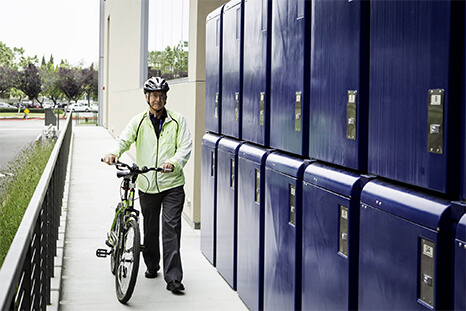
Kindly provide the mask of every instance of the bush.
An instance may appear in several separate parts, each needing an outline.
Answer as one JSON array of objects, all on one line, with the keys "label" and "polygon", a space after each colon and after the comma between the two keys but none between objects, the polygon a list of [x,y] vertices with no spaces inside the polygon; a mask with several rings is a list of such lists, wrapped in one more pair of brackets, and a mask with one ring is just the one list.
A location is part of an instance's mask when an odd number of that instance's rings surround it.
[{"label": "bush", "polygon": [[55,144],[55,140],[49,140],[38,144],[32,143],[23,149],[16,155],[14,159],[5,164],[0,170],[2,174],[7,173],[13,175],[0,178],[0,266],[2,265],[5,257],[11,244],[38,183]]}]

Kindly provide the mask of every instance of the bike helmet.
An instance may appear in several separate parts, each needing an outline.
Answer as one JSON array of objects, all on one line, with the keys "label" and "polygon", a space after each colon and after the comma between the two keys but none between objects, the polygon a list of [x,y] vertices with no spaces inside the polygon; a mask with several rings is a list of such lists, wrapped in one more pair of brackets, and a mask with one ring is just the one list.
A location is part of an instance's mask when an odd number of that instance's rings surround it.
[{"label": "bike helmet", "polygon": [[168,92],[169,90],[169,86],[167,82],[163,78],[159,77],[150,77],[144,84],[144,95],[148,92],[157,91],[161,91]]}]

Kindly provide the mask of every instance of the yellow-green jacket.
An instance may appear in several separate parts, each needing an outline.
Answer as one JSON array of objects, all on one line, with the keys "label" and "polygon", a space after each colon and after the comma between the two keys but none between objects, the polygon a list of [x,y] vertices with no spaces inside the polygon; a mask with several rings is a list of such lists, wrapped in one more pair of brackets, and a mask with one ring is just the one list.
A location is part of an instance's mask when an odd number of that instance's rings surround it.
[{"label": "yellow-green jacket", "polygon": [[139,167],[158,167],[165,163],[171,163],[174,167],[174,171],[169,173],[163,173],[152,171],[138,177],[136,184],[140,191],[151,193],[158,193],[179,186],[184,185],[185,181],[183,170],[191,154],[192,140],[185,118],[180,114],[165,108],[167,112],[167,116],[162,126],[159,138],[155,135],[155,130],[149,116],[149,109],[133,117],[123,131],[117,140],[113,149],[110,153],[115,155],[119,158],[123,153],[129,149],[132,143],[135,143],[136,149],[136,162]]}]

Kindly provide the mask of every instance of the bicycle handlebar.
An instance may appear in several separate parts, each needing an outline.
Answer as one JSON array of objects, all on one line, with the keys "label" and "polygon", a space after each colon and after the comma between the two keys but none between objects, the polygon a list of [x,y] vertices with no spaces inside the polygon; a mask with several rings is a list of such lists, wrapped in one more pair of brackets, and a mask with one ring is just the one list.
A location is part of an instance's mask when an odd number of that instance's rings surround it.
[{"label": "bicycle handlebar", "polygon": [[[165,169],[161,167],[156,167],[148,168],[144,166],[140,169],[134,162],[132,166],[131,166],[125,163],[119,161],[115,163],[111,163],[111,165],[115,165],[116,169],[120,170],[122,172],[117,172],[117,177],[119,178],[124,177],[130,175],[137,175],[146,173],[150,171],[165,172],[171,172],[174,170],[170,169]],[[101,162],[105,162],[103,158],[101,158]],[[123,171],[124,169],[128,169],[130,171]]]}]

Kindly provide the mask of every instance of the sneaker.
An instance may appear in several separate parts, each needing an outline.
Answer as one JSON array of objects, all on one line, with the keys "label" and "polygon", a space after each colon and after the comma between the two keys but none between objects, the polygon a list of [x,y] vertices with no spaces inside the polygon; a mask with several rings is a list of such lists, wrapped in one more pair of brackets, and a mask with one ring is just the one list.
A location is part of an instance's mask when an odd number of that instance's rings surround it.
[{"label": "sneaker", "polygon": [[167,290],[172,291],[174,293],[178,293],[184,290],[186,290],[185,289],[182,283],[178,281],[174,280],[167,284]]}]

